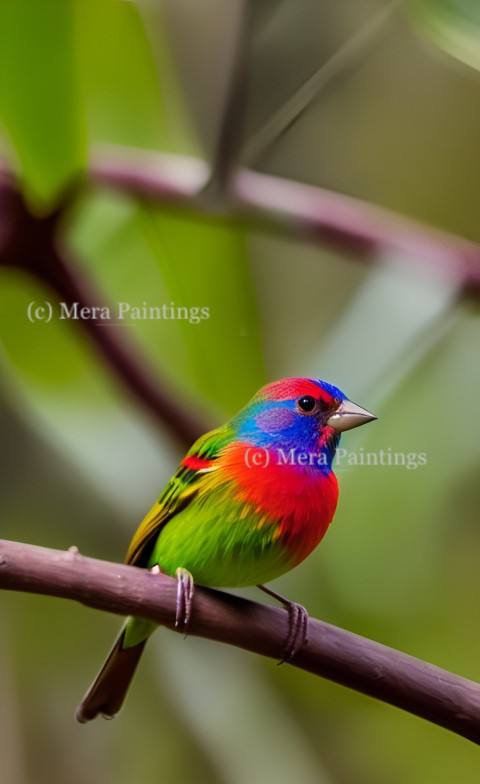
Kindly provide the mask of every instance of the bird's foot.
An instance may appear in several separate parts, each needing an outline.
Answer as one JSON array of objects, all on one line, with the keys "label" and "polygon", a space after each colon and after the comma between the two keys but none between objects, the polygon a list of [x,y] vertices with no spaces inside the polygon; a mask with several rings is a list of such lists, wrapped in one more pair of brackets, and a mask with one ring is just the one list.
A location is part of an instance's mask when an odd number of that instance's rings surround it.
[{"label": "bird's foot", "polygon": [[302,605],[291,601],[263,585],[256,586],[281,603],[287,608],[289,615],[289,630],[280,664],[291,661],[296,654],[303,648],[307,640],[308,622],[308,613]]},{"label": "bird's foot", "polygon": [[176,571],[177,583],[177,593],[176,614],[175,625],[177,628],[181,626],[187,627],[190,619],[193,601],[194,589],[194,581],[190,571],[180,566]]}]

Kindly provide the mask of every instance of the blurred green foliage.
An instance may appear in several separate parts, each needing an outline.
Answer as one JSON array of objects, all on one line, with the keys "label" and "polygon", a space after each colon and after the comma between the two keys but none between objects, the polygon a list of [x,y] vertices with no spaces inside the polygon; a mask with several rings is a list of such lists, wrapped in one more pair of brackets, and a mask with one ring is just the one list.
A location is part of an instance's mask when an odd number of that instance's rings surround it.
[{"label": "blurred green foliage", "polygon": [[[377,257],[371,267],[337,251],[228,220],[141,205],[126,195],[93,189],[80,196],[63,227],[63,238],[79,274],[92,278],[107,304],[121,302],[209,307],[210,318],[199,323],[144,320],[125,328],[151,368],[183,402],[220,424],[267,379],[299,374],[326,378],[381,416],[377,425],[346,435],[341,445],[358,454],[383,450],[428,455],[424,467],[338,465],[341,498],[335,522],[321,548],[300,568],[278,581],[280,591],[305,604],[313,614],[478,681],[479,483],[480,443],[474,409],[480,390],[478,306],[433,273],[419,273],[415,258]],[[72,712],[110,644],[119,620],[63,601],[14,594],[1,596],[0,723],[2,777],[11,784],[114,784],[167,780],[173,783],[263,784],[267,781],[338,784],[472,784],[478,780],[478,753],[473,745],[411,716],[301,672],[200,640],[184,639],[160,630],[152,641],[122,714],[113,722],[76,726]],[[4,0],[0,7],[0,145],[36,212],[47,212],[85,166],[88,155],[107,143],[192,154],[213,149],[221,102],[215,78],[231,66],[232,19],[218,0],[204,0],[201,13],[182,1],[139,4],[109,0]],[[0,273],[0,506],[1,536],[62,548],[77,544],[84,553],[121,560],[132,531],[176,466],[183,448],[125,393],[76,322],[30,323],[27,305],[57,296],[23,273],[1,268]],[[397,13],[353,63],[347,61],[306,112],[255,163],[260,169],[357,195],[478,240],[480,82],[474,69],[454,69],[423,34],[422,8],[440,20],[466,62],[472,59],[455,29],[468,3],[420,1]],[[255,6],[245,134],[254,137],[272,112],[384,5],[372,0],[288,0]],[[468,16],[471,33],[479,19]]]},{"label": "blurred green foliage", "polygon": [[0,114],[11,144],[18,158],[24,177],[26,195],[38,206],[48,206],[59,192],[85,164],[86,142],[84,108],[79,93],[79,81],[74,45],[74,0],[47,0],[41,4],[25,0],[14,2],[8,0],[0,6]]},{"label": "blurred green foliage", "polygon": [[409,0],[410,10],[414,19],[436,43],[443,50],[460,61],[478,70],[480,69],[480,5],[474,0]]}]

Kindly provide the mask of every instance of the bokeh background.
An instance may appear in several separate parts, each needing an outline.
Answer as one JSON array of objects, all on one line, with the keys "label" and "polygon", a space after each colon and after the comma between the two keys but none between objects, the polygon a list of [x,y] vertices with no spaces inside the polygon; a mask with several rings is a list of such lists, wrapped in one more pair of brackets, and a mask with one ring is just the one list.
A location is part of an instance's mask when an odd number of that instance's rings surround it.
[{"label": "bokeh background", "polygon": [[[76,181],[78,188],[62,221],[61,242],[79,278],[93,281],[104,302],[209,307],[210,318],[194,325],[183,321],[137,321],[124,330],[154,382],[202,422],[220,425],[265,381],[296,374],[326,378],[380,417],[378,423],[346,435],[343,445],[353,452],[387,450],[428,455],[419,468],[339,465],[340,502],[335,521],[322,545],[303,566],[275,583],[277,590],[307,606],[311,614],[475,680],[479,680],[480,440],[480,322],[477,296],[411,254],[382,250],[368,257],[275,228],[218,215],[152,205],[121,192],[81,182],[87,162],[109,145],[213,160],[233,66],[241,45],[246,75],[239,158],[256,170],[354,196],[480,243],[480,12],[469,0],[413,0],[407,4],[365,0],[230,0],[123,2],[119,0],[4,0],[0,6],[0,148],[8,169],[16,172],[29,209],[41,218],[57,206],[66,188]],[[396,709],[307,674],[237,650],[159,630],[149,645],[123,712],[113,721],[76,725],[72,713],[114,637],[120,619],[60,600],[16,594],[0,595],[0,746],[2,778],[10,784],[124,784],[168,781],[174,784],[288,784],[445,784],[478,782],[479,758],[475,745]],[[115,377],[79,321],[29,322],[28,303],[59,300],[56,292],[24,270],[0,266],[0,536],[62,549],[75,544],[84,554],[121,561],[133,530],[172,473],[186,446]],[[323,66],[327,69],[308,105],[281,132],[269,122]]]}]

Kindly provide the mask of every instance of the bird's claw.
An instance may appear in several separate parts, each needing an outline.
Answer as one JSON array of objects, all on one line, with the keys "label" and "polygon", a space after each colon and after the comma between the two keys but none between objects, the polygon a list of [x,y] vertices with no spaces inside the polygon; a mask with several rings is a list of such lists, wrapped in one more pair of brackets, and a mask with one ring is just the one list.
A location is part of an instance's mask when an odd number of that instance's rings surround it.
[{"label": "bird's claw", "polygon": [[180,566],[176,571],[177,583],[177,593],[176,612],[175,627],[187,626],[190,619],[193,601],[194,589],[194,581],[190,571]]},{"label": "bird's claw", "polygon": [[302,605],[289,601],[286,605],[289,615],[289,633],[285,645],[282,658],[279,664],[291,661],[296,654],[302,649],[305,644],[307,639],[308,619],[308,614],[306,610]]},{"label": "bird's claw", "polygon": [[278,663],[280,664],[291,661],[296,654],[303,648],[307,640],[308,622],[308,613],[303,606],[287,599],[266,586],[259,584],[257,587],[281,603],[287,608],[289,615],[289,630],[283,652],[282,658]]}]

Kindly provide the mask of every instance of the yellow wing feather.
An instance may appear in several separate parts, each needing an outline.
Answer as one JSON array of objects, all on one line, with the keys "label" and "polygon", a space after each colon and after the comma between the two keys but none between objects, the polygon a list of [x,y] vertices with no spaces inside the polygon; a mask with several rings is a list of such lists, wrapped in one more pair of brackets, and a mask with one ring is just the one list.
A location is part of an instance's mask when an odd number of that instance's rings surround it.
[{"label": "yellow wing feather", "polygon": [[208,433],[199,438],[187,453],[187,457],[196,458],[205,461],[212,461],[213,465],[196,469],[189,468],[181,464],[168,483],[160,497],[147,514],[140,524],[131,541],[125,559],[125,563],[144,567],[148,566],[148,560],[156,538],[166,523],[175,515],[189,504],[194,496],[198,493],[202,476],[216,467],[214,461],[219,457],[221,450],[233,440],[233,432],[229,427],[225,426]]}]

